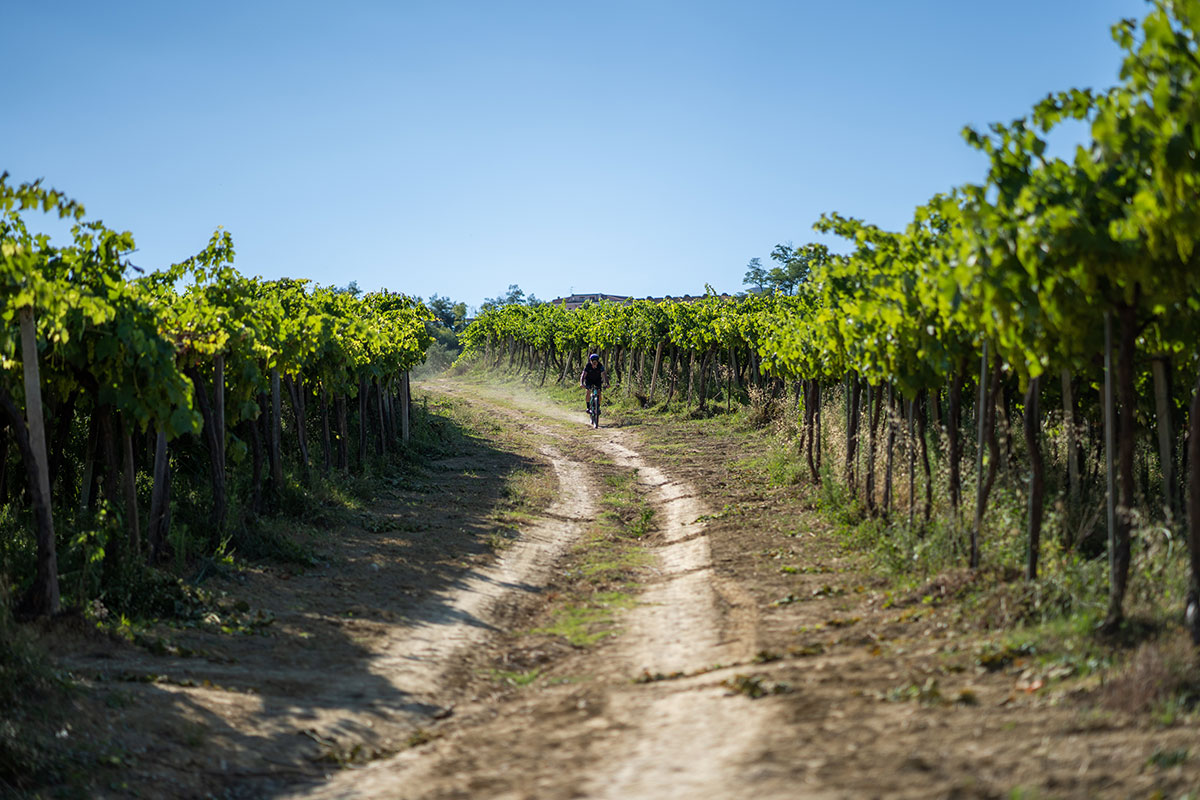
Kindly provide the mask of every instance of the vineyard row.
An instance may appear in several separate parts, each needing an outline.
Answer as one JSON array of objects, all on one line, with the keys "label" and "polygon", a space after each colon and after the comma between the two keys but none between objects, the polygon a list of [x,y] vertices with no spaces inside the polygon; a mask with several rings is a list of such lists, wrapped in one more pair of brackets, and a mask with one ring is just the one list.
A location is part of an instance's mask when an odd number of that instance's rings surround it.
[{"label": "vineyard row", "polygon": [[[201,254],[149,274],[129,264],[134,238],[85,220],[83,207],[39,183],[13,184],[0,175],[0,434],[0,523],[14,531],[5,535],[3,573],[20,591],[19,611],[32,615],[57,613],[61,604],[60,573],[76,605],[99,599],[114,603],[124,575],[192,548],[212,555],[228,543],[231,502],[248,518],[280,504],[292,473],[304,485],[316,463],[311,440],[319,442],[321,468],[347,470],[409,438],[408,370],[424,359],[432,316],[421,302],[385,291],[362,296],[288,279],[270,281],[244,276],[233,267],[234,249],[229,233],[218,230]],[[40,211],[73,220],[71,243],[60,247],[27,226],[27,217]],[[60,570],[57,551],[66,540],[70,563]],[[69,535],[56,535],[55,519],[68,521]]]}]

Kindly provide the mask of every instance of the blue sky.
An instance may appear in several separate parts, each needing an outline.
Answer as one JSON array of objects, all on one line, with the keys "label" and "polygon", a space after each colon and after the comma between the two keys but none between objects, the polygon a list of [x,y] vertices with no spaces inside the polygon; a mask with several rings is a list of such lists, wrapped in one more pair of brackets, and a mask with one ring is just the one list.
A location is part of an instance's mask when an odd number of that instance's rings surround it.
[{"label": "blue sky", "polygon": [[135,265],[156,269],[200,250],[218,225],[232,231],[243,273],[450,297],[475,305],[515,284],[545,300],[571,291],[645,295],[738,291],[748,259],[766,257],[776,243],[820,240],[810,225],[829,210],[899,229],[932,194],[981,178],[985,162],[960,139],[961,127],[1011,120],[1051,90],[1114,84],[1121,59],[1108,30],[1121,17],[1143,17],[1144,0],[920,0],[613,2],[442,1],[438,2],[44,2],[5,0],[0,12],[6,78],[0,130],[0,166],[15,182],[40,178],[86,204],[89,216],[136,235]]}]

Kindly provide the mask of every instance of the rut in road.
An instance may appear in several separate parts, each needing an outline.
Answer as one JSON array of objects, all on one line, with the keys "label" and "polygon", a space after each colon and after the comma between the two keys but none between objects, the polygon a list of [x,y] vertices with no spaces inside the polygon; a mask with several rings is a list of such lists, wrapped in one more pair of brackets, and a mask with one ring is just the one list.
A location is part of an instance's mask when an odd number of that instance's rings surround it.
[{"label": "rut in road", "polygon": [[[651,490],[650,500],[659,513],[662,542],[656,553],[661,578],[647,587],[627,622],[627,632],[622,639],[622,654],[634,674],[641,670],[650,675],[697,672],[720,664],[745,663],[755,652],[752,602],[727,585],[719,593],[701,520],[706,510],[692,486],[671,480],[661,469],[648,465],[629,445],[631,437],[615,429],[600,447],[619,465],[637,469],[640,483]],[[588,794],[599,798],[737,796],[748,786],[742,771],[763,730],[761,715],[749,713],[744,703],[731,703],[716,677],[620,687],[610,700],[613,715],[635,726],[636,735],[619,737],[602,752],[586,784]],[[723,618],[717,607],[723,602],[733,610]]]}]

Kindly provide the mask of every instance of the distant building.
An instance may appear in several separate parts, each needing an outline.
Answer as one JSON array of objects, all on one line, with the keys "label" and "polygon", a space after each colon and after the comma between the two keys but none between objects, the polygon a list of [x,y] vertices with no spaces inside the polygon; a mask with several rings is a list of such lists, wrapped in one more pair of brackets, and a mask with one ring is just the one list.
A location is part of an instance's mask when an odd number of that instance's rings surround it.
[{"label": "distant building", "polygon": [[[600,293],[590,294],[572,294],[566,297],[560,297],[548,302],[552,304],[561,305],[568,310],[575,310],[590,302],[596,303],[603,301],[618,303],[630,302],[641,298]],[[689,295],[677,296],[668,296],[661,297],[647,297],[643,299],[653,302],[661,302],[665,300],[671,300],[688,303],[702,299],[706,295],[694,296]],[[726,299],[732,296],[724,293],[719,296]]]},{"label": "distant building", "polygon": [[591,294],[572,294],[566,297],[562,297],[549,301],[553,304],[564,306],[568,310],[574,310],[582,307],[585,303],[592,302],[594,303],[603,301],[621,303],[628,302],[631,298],[628,296],[622,296],[599,293]]}]

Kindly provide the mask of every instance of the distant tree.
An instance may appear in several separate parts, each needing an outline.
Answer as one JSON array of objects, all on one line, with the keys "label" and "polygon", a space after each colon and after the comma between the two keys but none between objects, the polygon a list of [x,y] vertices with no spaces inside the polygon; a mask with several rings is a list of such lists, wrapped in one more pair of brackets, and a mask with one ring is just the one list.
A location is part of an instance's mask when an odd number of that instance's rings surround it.
[{"label": "distant tree", "polygon": [[492,308],[509,305],[527,305],[532,306],[542,303],[535,295],[526,296],[517,284],[508,285],[507,294],[498,297],[485,299],[480,308],[481,312]]},{"label": "distant tree", "polygon": [[440,325],[453,331],[459,331],[463,326],[463,322],[466,317],[466,303],[456,303],[448,297],[440,296],[434,293],[426,304],[432,312]]},{"label": "distant tree", "polygon": [[813,271],[827,263],[829,258],[828,248],[824,244],[811,243],[796,248],[789,242],[777,245],[769,256],[780,265],[769,270],[764,280],[769,287],[785,294],[794,294],[798,288],[806,282]]},{"label": "distant tree", "polygon": [[466,328],[467,307],[466,303],[460,302],[456,303],[449,297],[433,294],[425,304],[434,317],[429,329],[433,339],[426,351],[426,361],[419,371],[425,375],[436,374],[447,368],[462,350],[459,334]]},{"label": "distant tree", "polygon": [[335,292],[348,294],[355,298],[359,297],[363,293],[355,280],[351,280],[345,287],[339,287],[334,289]]},{"label": "distant tree", "polygon": [[761,293],[767,280],[768,272],[762,265],[760,258],[755,257],[750,260],[747,265],[747,270],[743,279],[743,284],[755,286]]},{"label": "distant tree", "polygon": [[777,244],[769,256],[781,265],[770,269],[767,276],[767,282],[774,288],[785,294],[792,294],[798,282],[793,272],[791,261],[794,252],[791,242],[784,244]]}]

